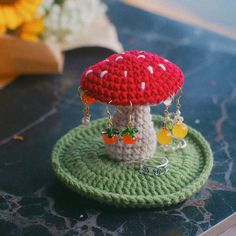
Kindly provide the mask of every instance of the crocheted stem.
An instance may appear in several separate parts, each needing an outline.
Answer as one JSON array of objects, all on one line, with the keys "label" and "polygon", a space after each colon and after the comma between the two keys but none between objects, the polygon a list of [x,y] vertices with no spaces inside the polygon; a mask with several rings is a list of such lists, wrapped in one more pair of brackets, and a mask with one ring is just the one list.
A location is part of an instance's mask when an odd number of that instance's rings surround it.
[{"label": "crocheted stem", "polygon": [[[106,145],[107,151],[111,159],[115,159],[120,161],[137,162],[141,162],[146,159],[148,159],[153,156],[156,148],[156,134],[152,120],[152,117],[150,113],[150,106],[135,106],[131,109],[133,110],[132,115],[132,125],[138,129],[138,140],[133,144],[127,144],[123,143],[121,139],[116,143],[112,145]],[[129,118],[130,107],[119,106],[117,110],[113,116],[113,127],[120,130],[124,130],[127,126]]]}]

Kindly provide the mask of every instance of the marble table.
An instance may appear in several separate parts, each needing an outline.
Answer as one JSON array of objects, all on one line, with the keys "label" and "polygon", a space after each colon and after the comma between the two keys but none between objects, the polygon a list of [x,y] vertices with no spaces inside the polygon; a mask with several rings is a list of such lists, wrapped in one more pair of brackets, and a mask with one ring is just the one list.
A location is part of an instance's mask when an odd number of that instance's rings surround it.
[{"label": "marble table", "polygon": [[[135,49],[151,51],[168,58],[178,64],[183,70],[186,76],[182,106],[182,112],[187,123],[200,131],[210,143],[214,153],[214,167],[208,182],[197,194],[183,203],[162,209],[119,209],[99,204],[95,201],[84,198],[66,188],[57,180],[52,171],[50,160],[51,151],[58,138],[80,123],[82,112],[82,105],[76,93],[81,73],[87,66],[98,61],[111,54],[110,50],[99,48],[84,48],[67,52],[65,56],[65,69],[63,75],[47,76],[23,76],[0,93],[0,235],[6,236],[11,235],[37,236],[62,235],[68,236],[83,235],[146,235],[150,236],[181,235],[197,235],[214,225],[234,212],[236,208],[236,166],[234,162],[236,150],[236,42],[200,28],[189,26],[128,6],[116,1],[109,1],[108,15],[117,28],[121,42],[126,50]],[[97,105],[92,108],[93,119],[104,116],[105,112],[101,105]],[[15,134],[25,137],[23,141],[18,141],[11,138]],[[153,114],[162,113],[162,108],[153,108]]]}]

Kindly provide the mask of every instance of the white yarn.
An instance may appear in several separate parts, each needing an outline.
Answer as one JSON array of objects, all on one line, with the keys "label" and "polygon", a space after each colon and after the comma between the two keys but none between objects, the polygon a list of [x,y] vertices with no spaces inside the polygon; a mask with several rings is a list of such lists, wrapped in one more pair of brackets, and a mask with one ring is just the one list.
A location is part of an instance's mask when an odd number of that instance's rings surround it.
[{"label": "white yarn", "polygon": [[100,15],[105,13],[107,7],[99,0],[70,0],[62,1],[62,3],[56,3],[51,0],[45,0],[43,5],[40,10],[40,14],[45,15],[44,20],[45,26],[45,30],[43,34],[43,38],[48,41],[53,42],[71,42],[75,40],[78,40],[81,33],[86,30],[86,28],[94,19],[99,18]]}]

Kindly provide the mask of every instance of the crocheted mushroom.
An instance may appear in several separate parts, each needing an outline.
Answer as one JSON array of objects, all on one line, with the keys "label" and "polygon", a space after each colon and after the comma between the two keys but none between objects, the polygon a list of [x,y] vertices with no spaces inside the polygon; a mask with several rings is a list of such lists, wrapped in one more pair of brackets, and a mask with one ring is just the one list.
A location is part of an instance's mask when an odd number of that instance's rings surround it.
[{"label": "crocheted mushroom", "polygon": [[127,145],[120,140],[116,143],[112,145],[106,145],[109,156],[113,159],[127,161],[142,161],[149,158],[154,154],[156,147],[156,133],[153,126],[152,117],[150,113],[150,105],[155,105],[160,103],[177,93],[184,83],[184,76],[180,68],[173,63],[155,54],[142,51],[127,51],[120,54],[114,54],[110,56],[103,61],[91,66],[82,74],[81,83],[81,89],[89,96],[103,103],[110,104],[118,107],[113,116],[113,124],[114,128],[121,130],[125,129],[129,120],[130,105],[132,104],[132,122],[133,126],[138,128],[138,139],[133,145]]}]

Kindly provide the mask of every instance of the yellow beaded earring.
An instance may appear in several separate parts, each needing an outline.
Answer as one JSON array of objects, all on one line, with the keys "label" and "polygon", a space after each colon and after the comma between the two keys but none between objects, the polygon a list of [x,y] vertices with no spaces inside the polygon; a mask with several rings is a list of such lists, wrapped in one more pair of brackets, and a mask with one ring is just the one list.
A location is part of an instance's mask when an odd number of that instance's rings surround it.
[{"label": "yellow beaded earring", "polygon": [[173,134],[176,139],[183,139],[188,133],[188,127],[184,122],[183,124],[184,119],[182,115],[181,117],[180,107],[181,108],[180,102],[180,98],[181,98],[183,94],[182,90],[180,90],[179,95],[176,100],[176,110],[174,118],[174,123],[172,131]]},{"label": "yellow beaded earring", "polygon": [[173,137],[172,136],[171,130],[173,126],[173,121],[170,116],[169,110],[168,110],[169,108],[172,104],[173,99],[171,98],[170,98],[165,101],[164,102],[165,107],[164,110],[164,118],[161,129],[158,131],[157,136],[157,141],[162,145],[167,145],[171,142]]}]

